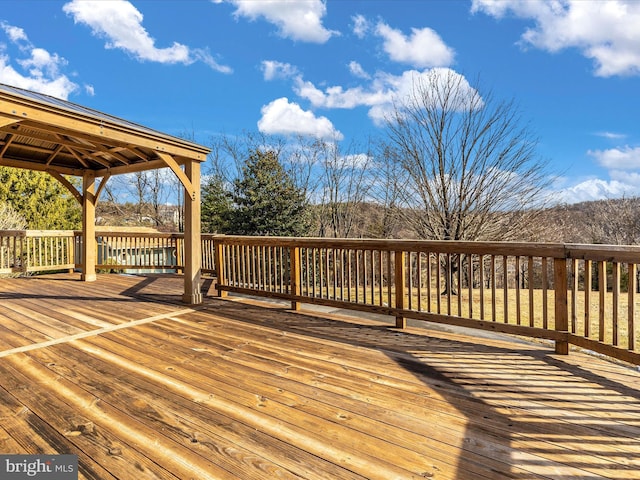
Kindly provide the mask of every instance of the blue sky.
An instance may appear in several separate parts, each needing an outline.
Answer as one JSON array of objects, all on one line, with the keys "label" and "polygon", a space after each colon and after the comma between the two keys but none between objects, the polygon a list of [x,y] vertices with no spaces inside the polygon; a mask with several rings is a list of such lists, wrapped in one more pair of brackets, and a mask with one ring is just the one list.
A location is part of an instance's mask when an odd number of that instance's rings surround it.
[{"label": "blue sky", "polygon": [[382,121],[393,100],[406,91],[413,77],[435,68],[453,70],[502,100],[514,100],[539,142],[538,153],[561,175],[554,185],[557,199],[567,202],[640,195],[640,2],[568,0],[541,1],[489,0],[232,0],[88,1],[22,0],[4,1],[0,21],[0,82],[53,95],[175,135],[193,134],[197,142],[207,145],[213,134],[235,135],[247,131],[360,141],[383,134]]}]

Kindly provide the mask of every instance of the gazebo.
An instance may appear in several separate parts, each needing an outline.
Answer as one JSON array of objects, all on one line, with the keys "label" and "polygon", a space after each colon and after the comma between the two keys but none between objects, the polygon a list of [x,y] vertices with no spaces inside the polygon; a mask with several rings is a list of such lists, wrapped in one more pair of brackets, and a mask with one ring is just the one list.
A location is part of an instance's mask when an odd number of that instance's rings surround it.
[{"label": "gazebo", "polygon": [[[179,179],[185,190],[185,219],[184,302],[190,304],[202,303],[200,288],[201,255],[200,238],[200,167],[210,150],[202,146],[110,115],[50,96],[6,85],[0,84],[0,166],[14,167],[46,172],[56,178],[69,190],[82,206],[82,280],[87,282],[96,281],[95,210],[100,194],[111,176],[169,167]],[[82,177],[82,190],[78,190],[65,176]]]}]

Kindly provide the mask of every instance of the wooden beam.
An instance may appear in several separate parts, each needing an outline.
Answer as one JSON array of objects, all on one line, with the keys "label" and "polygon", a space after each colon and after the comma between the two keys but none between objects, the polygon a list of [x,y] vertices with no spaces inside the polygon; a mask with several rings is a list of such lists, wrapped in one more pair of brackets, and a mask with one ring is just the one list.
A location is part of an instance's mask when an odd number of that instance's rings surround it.
[{"label": "wooden beam", "polygon": [[11,145],[15,137],[15,134],[9,134],[7,139],[4,145],[0,151],[0,158],[4,157],[5,154],[8,149]]},{"label": "wooden beam", "polygon": [[[185,189],[188,195],[191,199],[195,199],[196,195],[196,187],[177,163],[172,156],[166,154],[161,152],[157,152],[157,154],[175,174],[181,182]],[[198,193],[199,191],[199,183],[197,186]]]},{"label": "wooden beam", "polygon": [[68,146],[64,146],[78,161],[83,167],[88,168],[89,164],[74,150]]},{"label": "wooden beam", "polygon": [[16,124],[21,122],[21,120],[14,117],[9,116],[0,114],[0,127],[4,127],[10,125]]},{"label": "wooden beam", "polygon": [[[86,151],[85,155],[91,156],[95,159],[92,155],[107,155],[112,157],[124,165],[129,164],[130,160],[118,153],[121,151],[129,151],[140,158],[140,153],[132,151],[128,146],[115,146],[117,147],[106,146],[101,143],[105,139],[96,139],[89,136],[77,137],[61,129],[50,128],[34,125],[23,125],[36,131],[26,131],[23,129],[16,132],[12,129],[3,128],[0,124],[0,131],[19,136],[44,142],[57,144],[58,148],[54,150],[24,144],[20,144],[21,147],[56,154],[61,150],[60,146],[66,147],[69,151],[73,150]],[[107,166],[108,164],[102,161],[103,165]]]},{"label": "wooden beam", "polygon": [[103,190],[106,185],[107,182],[111,176],[112,175],[108,174],[103,177],[96,192],[96,202],[98,201]]},{"label": "wooden beam", "polygon": [[0,166],[4,166],[45,172],[49,170],[54,170],[62,174],[74,176],[83,176],[83,169],[79,169],[70,167],[53,166],[31,162],[23,160],[0,158]]},{"label": "wooden beam", "polygon": [[77,200],[82,207],[83,204],[83,196],[72,183],[63,176],[63,175],[56,171],[51,169],[45,171],[55,178],[67,188]]},{"label": "wooden beam", "polygon": [[139,152],[137,147],[133,145],[127,145],[127,150],[138,157],[142,160],[146,162],[150,161],[151,160],[148,156],[143,153]]},{"label": "wooden beam", "polygon": [[187,178],[190,185],[197,185],[198,187],[193,193],[192,197],[185,195],[185,202],[184,265],[184,289],[183,302],[190,304],[198,304],[202,303],[201,282],[201,271],[202,267],[201,248],[200,191],[200,162],[193,161],[186,164],[184,173]]},{"label": "wooden beam", "polygon": [[158,159],[147,162],[140,162],[133,164],[101,169],[96,170],[95,173],[97,177],[108,175],[113,175],[124,174],[163,168],[167,168],[167,164],[162,160]]},{"label": "wooden beam", "polygon": [[83,197],[82,228],[83,247],[82,250],[82,262],[83,268],[81,279],[86,282],[96,281],[96,246],[95,223],[96,192],[95,187],[95,175],[90,171],[85,171],[83,177]]},{"label": "wooden beam", "polygon": [[175,155],[199,161],[205,161],[210,149],[194,144],[188,144],[177,139],[146,128],[129,128],[125,125],[118,125],[102,118],[95,118],[75,112],[68,111],[26,99],[9,97],[0,93],[0,118],[7,118],[14,121],[27,121],[34,124],[41,124],[47,128],[57,128],[64,133],[72,135],[77,133],[118,142],[127,145],[135,145],[171,155]]},{"label": "wooden beam", "polygon": [[58,145],[54,151],[53,151],[49,157],[46,162],[46,165],[50,165],[50,164],[55,158],[62,149],[64,149],[64,145]]}]

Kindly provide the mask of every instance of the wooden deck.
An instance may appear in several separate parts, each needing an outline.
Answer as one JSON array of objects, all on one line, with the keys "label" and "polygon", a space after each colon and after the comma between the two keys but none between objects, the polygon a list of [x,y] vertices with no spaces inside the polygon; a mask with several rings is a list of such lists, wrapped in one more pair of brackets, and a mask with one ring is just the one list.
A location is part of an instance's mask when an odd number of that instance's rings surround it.
[{"label": "wooden deck", "polygon": [[180,304],[182,278],[101,275],[96,283],[82,283],[75,274],[0,280],[0,453],[71,453],[79,455],[80,478],[113,479],[269,479],[273,478],[348,479],[432,478],[437,479],[635,479],[640,478],[640,374],[635,370],[579,353],[558,357],[546,346],[495,338],[478,339],[458,334],[412,328],[400,332],[372,320],[286,311],[279,305],[208,297],[202,307],[190,308]]}]

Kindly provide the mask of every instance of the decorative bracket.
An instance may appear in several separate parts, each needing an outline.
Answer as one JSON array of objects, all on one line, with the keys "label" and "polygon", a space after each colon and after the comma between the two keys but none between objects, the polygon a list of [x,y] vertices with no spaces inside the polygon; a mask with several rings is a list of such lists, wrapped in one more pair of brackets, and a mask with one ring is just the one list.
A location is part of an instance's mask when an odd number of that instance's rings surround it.
[{"label": "decorative bracket", "polygon": [[162,152],[157,151],[156,153],[167,165],[171,169],[181,182],[191,198],[191,199],[195,201],[197,197],[197,193],[194,186],[191,181],[172,156]]}]

